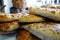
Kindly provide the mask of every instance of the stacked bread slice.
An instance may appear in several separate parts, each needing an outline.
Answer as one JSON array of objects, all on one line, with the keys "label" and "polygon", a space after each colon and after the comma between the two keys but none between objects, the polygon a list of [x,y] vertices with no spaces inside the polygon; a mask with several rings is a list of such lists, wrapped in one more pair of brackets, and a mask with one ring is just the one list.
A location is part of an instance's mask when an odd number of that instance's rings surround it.
[{"label": "stacked bread slice", "polygon": [[[57,23],[60,22],[60,9],[51,9],[51,8],[48,9],[48,8],[29,8],[29,11],[31,15],[35,15],[39,17],[41,16],[44,17],[44,21],[43,22],[40,22],[38,21],[38,23],[37,22],[35,22],[38,18],[35,17],[36,19],[34,19],[34,17],[30,16],[31,18],[28,18],[29,17],[29,14],[28,17],[27,16],[25,17],[24,20],[27,20],[27,19],[29,20],[29,19],[32,19],[30,22],[27,21],[22,21],[20,20],[19,22],[24,22],[28,24],[21,25],[22,28],[28,31],[37,37],[43,40],[60,40],[60,23]],[[50,22],[50,21],[47,22],[47,21],[45,21],[45,18],[48,18],[48,19],[54,20],[54,22],[53,21]],[[28,23],[30,23],[29,25]],[[21,18],[22,19],[23,17]],[[34,20],[34,21],[31,21]],[[25,18],[27,18],[25,19]],[[55,22],[55,21],[57,21]],[[32,22],[34,22],[32,23]],[[45,22],[44,22],[45,21]],[[31,23],[30,23],[31,22]]]},{"label": "stacked bread slice", "polygon": [[34,23],[26,25],[23,25],[22,27],[30,32],[39,38],[43,40],[60,40],[60,29],[59,31],[60,27],[59,29],[60,25],[59,27],[60,24],[58,23],[46,22],[42,22],[44,23]]},{"label": "stacked bread slice", "polygon": [[[58,21],[59,22],[60,21],[60,9],[52,9],[50,8],[50,9],[47,9],[47,8],[29,8],[29,11],[30,13],[28,14],[27,13],[17,13],[17,14],[0,14],[0,32],[1,34],[8,34],[15,31],[19,28],[21,29],[23,28],[23,30],[19,30],[20,32],[18,33],[18,35],[17,35],[17,40],[35,40],[35,37],[34,36],[36,36],[36,39],[37,37],[39,38],[37,40],[43,39],[42,40],[60,40],[60,23],[56,23]],[[46,21],[47,19],[46,18],[56,21],[56,22],[54,22],[52,21],[51,23],[50,21]],[[20,23],[20,26],[19,23]],[[38,15],[40,15],[38,16]],[[31,34],[33,34],[31,35]],[[22,25],[21,25],[22,24]],[[33,36],[32,36],[33,35]],[[29,39],[30,38],[30,39]]]},{"label": "stacked bread slice", "polygon": [[[39,17],[35,15],[25,14],[25,13],[17,13],[17,14],[4,14],[2,13],[2,14],[0,14],[0,32],[1,34],[5,34],[8,33],[9,34],[11,31],[14,31],[19,28],[19,22],[21,22],[21,23],[27,23],[27,22],[41,22],[44,21],[44,18],[43,17]],[[9,33],[8,33],[9,32]]]},{"label": "stacked bread slice", "polygon": [[19,24],[17,20],[18,20],[20,16],[18,15],[20,14],[0,14],[0,34],[8,34],[13,33],[19,28]]},{"label": "stacked bread slice", "polygon": [[19,18],[19,22],[23,23],[27,23],[36,22],[41,22],[45,21],[45,18],[44,18],[40,16],[41,17],[31,14],[24,14]]},{"label": "stacked bread slice", "polygon": [[31,8],[33,7],[29,8],[29,11],[33,13],[34,14],[38,15],[51,19],[56,21],[60,21],[60,9],[56,9],[46,8]]}]

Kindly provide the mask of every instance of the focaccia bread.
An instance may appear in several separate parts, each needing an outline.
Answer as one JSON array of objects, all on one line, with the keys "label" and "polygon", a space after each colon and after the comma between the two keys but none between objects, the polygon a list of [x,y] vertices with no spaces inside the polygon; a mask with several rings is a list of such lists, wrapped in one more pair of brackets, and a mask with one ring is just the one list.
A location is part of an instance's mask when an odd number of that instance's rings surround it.
[{"label": "focaccia bread", "polygon": [[18,20],[20,22],[40,22],[45,21],[45,18],[36,16],[36,15],[29,14],[23,13],[18,13],[16,14],[0,14],[0,22],[6,22]]},{"label": "focaccia bread", "polygon": [[25,23],[24,22],[26,23],[31,22],[40,22],[45,21],[45,18],[41,17],[31,14],[26,14],[24,15],[19,18],[19,22]]},{"label": "focaccia bread", "polygon": [[15,14],[0,14],[0,22],[6,22],[18,20],[20,18],[21,14],[17,14],[19,13]]},{"label": "focaccia bread", "polygon": [[49,8],[51,9],[45,8],[31,8],[33,7],[29,8],[29,11],[33,13],[34,14],[38,15],[51,19],[56,21],[60,21],[60,9],[53,9]]},{"label": "focaccia bread", "polygon": [[36,37],[26,30],[21,30],[17,35],[17,40],[40,40],[40,39]]},{"label": "focaccia bread", "polygon": [[11,31],[15,30],[19,28],[19,26],[18,22],[14,21],[15,22],[4,23],[0,23],[0,31],[5,32]]},{"label": "focaccia bread", "polygon": [[[33,23],[33,24],[24,25],[21,27],[27,30],[39,38],[43,39],[43,40],[60,40],[60,31],[59,31],[60,28],[59,28],[60,26],[59,26],[60,24],[59,25],[57,23],[53,23],[51,22],[51,23],[49,23],[47,22],[47,23],[45,22],[44,23]],[[59,34],[57,34],[58,32]],[[59,32],[58,31],[59,31]]]}]

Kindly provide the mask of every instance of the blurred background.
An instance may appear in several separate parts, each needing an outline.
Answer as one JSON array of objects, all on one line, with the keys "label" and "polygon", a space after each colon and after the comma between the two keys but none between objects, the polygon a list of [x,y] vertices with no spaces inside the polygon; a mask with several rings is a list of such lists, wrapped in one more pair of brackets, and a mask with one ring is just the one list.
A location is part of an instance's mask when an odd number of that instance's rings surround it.
[{"label": "blurred background", "polygon": [[30,0],[0,0],[0,12],[3,12],[7,14],[10,13],[18,13],[22,11],[22,9],[25,9],[27,7],[39,7],[47,4],[49,7],[49,4],[56,5],[60,5],[60,0],[32,0],[34,1]]}]

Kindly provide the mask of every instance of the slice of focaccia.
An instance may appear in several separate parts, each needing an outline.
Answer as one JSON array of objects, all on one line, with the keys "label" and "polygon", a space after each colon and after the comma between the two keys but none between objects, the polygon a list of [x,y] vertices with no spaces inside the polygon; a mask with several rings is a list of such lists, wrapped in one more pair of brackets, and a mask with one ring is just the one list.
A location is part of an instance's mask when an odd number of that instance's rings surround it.
[{"label": "slice of focaccia", "polygon": [[33,7],[29,8],[29,11],[33,13],[34,14],[38,15],[51,19],[56,21],[60,21],[60,9],[53,9],[49,8],[51,9],[45,8],[31,8]]},{"label": "slice of focaccia", "polygon": [[19,20],[19,22],[41,22],[46,20],[42,17],[39,17],[35,15],[30,14],[32,15],[28,14],[22,13],[19,13],[15,14],[0,14],[0,22],[7,22],[12,21]]},{"label": "slice of focaccia", "polygon": [[21,14],[17,13],[18,14],[0,14],[0,22],[6,22],[18,20],[20,18]]},{"label": "slice of focaccia", "polygon": [[19,28],[19,26],[18,22],[14,21],[16,22],[4,23],[0,23],[0,31],[5,32],[11,31],[15,30]]},{"label": "slice of focaccia", "polygon": [[25,14],[19,18],[19,22],[26,22],[24,23],[29,22],[41,22],[46,20],[42,17],[37,16],[32,14]]},{"label": "slice of focaccia", "polygon": [[[43,40],[58,40],[58,39],[60,40],[60,34],[57,34],[58,27],[60,27],[60,26],[58,26],[58,24],[55,23],[45,23],[45,22],[44,23],[33,23],[33,24],[24,25],[21,27],[27,30],[39,38],[43,39]],[[59,24],[60,25],[60,24]],[[60,32],[60,31],[59,32]]]},{"label": "slice of focaccia", "polygon": [[18,33],[17,38],[17,40],[40,40],[40,39],[36,37],[26,30],[22,30]]}]

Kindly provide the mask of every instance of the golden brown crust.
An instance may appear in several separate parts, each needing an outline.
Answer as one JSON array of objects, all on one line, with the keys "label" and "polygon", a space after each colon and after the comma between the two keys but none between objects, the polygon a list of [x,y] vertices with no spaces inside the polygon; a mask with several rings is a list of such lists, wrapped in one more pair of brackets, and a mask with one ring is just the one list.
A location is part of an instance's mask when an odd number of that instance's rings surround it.
[{"label": "golden brown crust", "polygon": [[21,30],[17,36],[17,40],[41,40],[39,39],[33,35],[29,32],[25,30]]},{"label": "golden brown crust", "polygon": [[27,14],[29,15],[22,15],[24,16],[20,17],[19,22],[40,22],[45,21],[43,17],[41,17],[31,14]]},{"label": "golden brown crust", "polygon": [[34,14],[38,15],[51,19],[56,21],[60,21],[60,9],[54,9],[48,8],[50,9],[46,8],[29,8],[29,11]]},{"label": "golden brown crust", "polygon": [[0,14],[0,22],[6,22],[11,21],[18,20],[21,15],[19,14]]},{"label": "golden brown crust", "polygon": [[11,31],[17,29],[19,26],[18,22],[14,21],[16,22],[4,23],[0,23],[0,30],[3,31]]},{"label": "golden brown crust", "polygon": [[16,14],[6,14],[2,15],[4,14],[0,15],[0,22],[6,22],[10,21],[19,20],[19,22],[40,22],[44,21],[44,18],[36,16],[37,15],[27,14],[23,13],[20,13]]},{"label": "golden brown crust", "polygon": [[11,21],[15,20],[9,15],[0,15],[0,22]]},{"label": "golden brown crust", "polygon": [[2,15],[4,14],[0,15],[0,22],[7,22],[17,20],[19,20],[19,22],[40,22],[44,21],[44,18],[43,17],[39,17],[35,15],[22,13],[17,13],[19,14],[6,14]]}]

